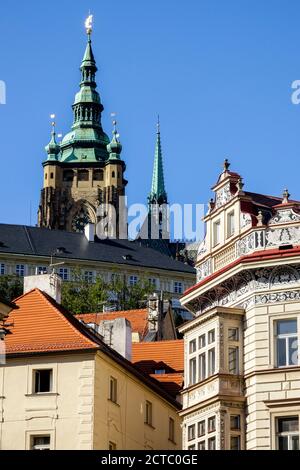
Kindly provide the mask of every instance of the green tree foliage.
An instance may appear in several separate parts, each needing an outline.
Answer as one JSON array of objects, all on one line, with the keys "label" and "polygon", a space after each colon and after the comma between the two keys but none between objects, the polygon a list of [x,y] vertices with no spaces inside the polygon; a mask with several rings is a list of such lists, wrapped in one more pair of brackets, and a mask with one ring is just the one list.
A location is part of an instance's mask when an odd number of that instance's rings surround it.
[{"label": "green tree foliage", "polygon": [[116,274],[111,282],[105,282],[101,277],[97,277],[94,282],[90,282],[79,269],[72,271],[72,281],[64,282],[62,288],[62,305],[71,312],[75,314],[82,313],[96,312],[103,311],[103,307],[113,307],[117,310],[125,310],[138,308],[142,308],[146,303],[148,295],[153,293],[153,286],[147,281],[140,280],[136,285],[130,286],[128,285],[124,276]]},{"label": "green tree foliage", "polygon": [[4,300],[8,301],[12,301],[23,293],[23,279],[17,276],[11,275],[4,275],[0,276],[0,297]]}]

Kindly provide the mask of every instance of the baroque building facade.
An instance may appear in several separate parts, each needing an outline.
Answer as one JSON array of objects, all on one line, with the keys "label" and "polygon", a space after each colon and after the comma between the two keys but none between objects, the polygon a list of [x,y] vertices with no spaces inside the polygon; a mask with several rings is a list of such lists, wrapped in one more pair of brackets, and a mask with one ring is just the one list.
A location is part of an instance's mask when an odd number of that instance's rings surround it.
[{"label": "baroque building facade", "polygon": [[226,159],[223,171],[214,187],[215,197],[210,201],[208,212],[204,218],[206,225],[206,236],[199,248],[196,266],[197,272],[197,284],[185,292],[181,300],[183,305],[193,313],[195,318],[181,327],[185,343],[185,386],[183,390],[183,447],[189,449],[299,449],[300,397],[300,367],[298,354],[300,323],[300,202],[290,200],[286,189],[281,198],[244,191],[242,179],[239,174],[229,171],[229,163]]}]

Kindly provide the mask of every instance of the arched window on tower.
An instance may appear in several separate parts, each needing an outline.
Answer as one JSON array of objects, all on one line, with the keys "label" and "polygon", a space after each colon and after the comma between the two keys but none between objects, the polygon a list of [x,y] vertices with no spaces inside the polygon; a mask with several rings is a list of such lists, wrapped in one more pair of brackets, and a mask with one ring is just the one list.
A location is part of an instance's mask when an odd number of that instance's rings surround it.
[{"label": "arched window on tower", "polygon": [[88,181],[89,179],[89,174],[88,170],[78,170],[78,181]]},{"label": "arched window on tower", "polygon": [[64,170],[63,175],[63,181],[66,182],[72,182],[74,177],[74,173],[73,170]]},{"label": "arched window on tower", "polygon": [[115,171],[112,171],[112,178],[116,177],[115,176]]},{"label": "arched window on tower", "polygon": [[93,172],[93,180],[96,181],[103,181],[104,179],[104,173],[102,169],[95,169]]}]

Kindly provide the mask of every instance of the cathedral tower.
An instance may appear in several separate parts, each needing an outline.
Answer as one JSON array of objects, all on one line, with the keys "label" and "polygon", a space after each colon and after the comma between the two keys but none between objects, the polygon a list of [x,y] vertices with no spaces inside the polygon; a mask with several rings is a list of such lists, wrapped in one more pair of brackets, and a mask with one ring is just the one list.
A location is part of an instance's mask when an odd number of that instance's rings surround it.
[{"label": "cathedral tower", "polygon": [[71,231],[82,232],[87,222],[97,222],[96,212],[100,203],[113,204],[118,212],[119,196],[125,195],[125,187],[127,182],[124,178],[125,164],[120,157],[122,149],[116,128],[116,121],[114,125],[113,136],[111,141],[102,129],[101,116],[104,109],[98,92],[95,78],[97,69],[91,42],[91,17],[89,17],[86,24],[88,38],[86,48],[80,69],[81,73],[80,89],[76,95],[73,107],[73,123],[71,132],[65,135],[60,143],[56,142],[55,122],[51,123],[53,127],[50,143],[46,146],[47,158],[43,163],[44,171],[44,180],[38,214],[38,226]]}]

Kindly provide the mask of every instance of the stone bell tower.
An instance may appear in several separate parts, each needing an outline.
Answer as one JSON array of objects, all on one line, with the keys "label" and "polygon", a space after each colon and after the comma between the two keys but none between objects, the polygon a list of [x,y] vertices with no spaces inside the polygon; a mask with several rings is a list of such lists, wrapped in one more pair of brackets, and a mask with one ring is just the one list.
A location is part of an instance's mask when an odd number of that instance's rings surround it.
[{"label": "stone bell tower", "polygon": [[80,69],[81,73],[80,89],[76,95],[73,107],[73,123],[71,132],[67,133],[59,144],[56,140],[55,121],[52,122],[52,133],[50,143],[46,146],[47,158],[43,163],[44,173],[44,178],[38,213],[38,226],[78,232],[82,232],[88,222],[97,223],[96,213],[98,205],[102,203],[115,205],[118,220],[119,197],[124,195],[127,182],[124,178],[125,163],[120,157],[122,147],[118,137],[115,120],[112,140],[110,140],[103,130],[101,122],[101,116],[104,109],[97,91],[95,78],[97,69],[91,42],[92,25],[90,16],[86,22],[87,38],[88,38],[86,48]]}]

